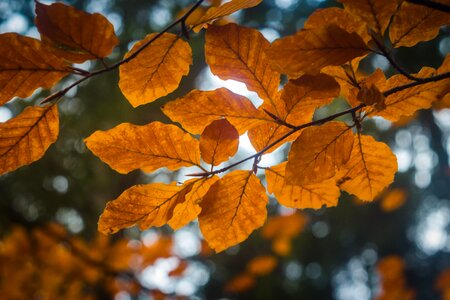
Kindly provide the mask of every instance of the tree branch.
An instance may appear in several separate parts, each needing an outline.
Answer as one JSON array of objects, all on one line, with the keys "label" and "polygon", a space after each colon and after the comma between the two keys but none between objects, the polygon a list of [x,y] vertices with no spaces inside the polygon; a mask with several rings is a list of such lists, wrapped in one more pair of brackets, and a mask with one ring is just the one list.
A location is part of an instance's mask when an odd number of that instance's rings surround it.
[{"label": "tree branch", "polygon": [[406,1],[415,4],[420,5],[437,10],[448,13],[450,13],[450,6],[445,4],[432,1],[428,0],[408,0]]}]

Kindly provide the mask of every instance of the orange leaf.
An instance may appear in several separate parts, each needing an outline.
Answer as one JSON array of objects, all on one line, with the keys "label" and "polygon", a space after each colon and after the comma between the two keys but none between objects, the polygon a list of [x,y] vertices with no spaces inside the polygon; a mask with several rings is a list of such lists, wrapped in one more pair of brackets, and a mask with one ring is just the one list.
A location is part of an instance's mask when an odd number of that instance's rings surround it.
[{"label": "orange leaf", "polygon": [[265,106],[273,113],[278,116],[283,117],[284,113],[284,105],[277,96],[280,79],[280,74],[272,70],[266,57],[265,50],[269,48],[270,44],[258,30],[248,28],[233,24],[229,24],[224,26],[209,26],[206,32],[206,41],[205,46],[206,60],[211,69],[212,73],[224,80],[231,79],[245,83],[248,89],[257,93],[261,99],[265,101]]},{"label": "orange leaf", "polygon": [[295,34],[275,41],[266,53],[273,64],[274,69],[295,78],[299,77],[305,73],[319,73],[322,68],[331,65],[340,65],[345,63],[354,58],[366,55],[369,51],[367,46],[359,35],[355,33],[350,33],[333,24],[321,28],[305,29],[299,31]]},{"label": "orange leaf", "polygon": [[269,274],[274,270],[278,263],[277,258],[271,255],[261,255],[253,258],[250,261],[247,265],[247,271],[251,274],[255,276],[264,276]]},{"label": "orange leaf", "polygon": [[389,34],[390,39],[394,47],[411,47],[422,41],[428,41],[436,37],[441,26],[450,24],[450,14],[445,13],[437,10],[420,5],[412,4],[405,1],[401,4],[399,11],[394,16],[390,27]]},{"label": "orange leaf", "polygon": [[192,179],[180,186],[175,183],[168,184],[160,183],[153,183],[145,185],[136,185],[126,190],[116,199],[108,203],[99,220],[98,227],[99,231],[106,234],[114,233],[124,228],[139,224],[141,230],[154,226],[160,227],[169,222],[172,218],[174,208],[180,203],[184,202],[186,194],[190,192],[193,186],[199,179]]},{"label": "orange leaf", "polygon": [[391,212],[396,210],[402,206],[403,206],[406,200],[407,196],[406,191],[402,189],[398,188],[396,188],[388,191],[381,200],[380,205],[381,205],[381,209],[385,212]]},{"label": "orange leaf", "polygon": [[342,122],[330,122],[324,125],[311,127],[305,129],[297,140],[292,144],[286,168],[286,182],[290,184],[303,186],[314,183],[318,183],[330,178],[334,177],[336,170],[349,160],[353,145],[353,134],[350,127]]},{"label": "orange leaf", "polygon": [[381,92],[376,85],[371,85],[363,84],[357,95],[357,99],[361,102],[364,103],[369,106],[373,106],[378,110],[382,110],[387,107],[386,106],[385,101],[386,100],[384,96]]},{"label": "orange leaf", "polygon": [[43,156],[50,145],[56,141],[59,133],[59,118],[56,104],[45,107],[28,107],[20,114],[4,123],[0,123],[0,174],[2,174],[13,171],[23,166],[38,160]]},{"label": "orange leaf", "polygon": [[110,54],[119,41],[114,32],[113,25],[102,15],[97,13],[91,14],[78,10],[71,6],[66,5],[62,3],[54,3],[48,6],[35,0],[36,8],[36,25],[41,35],[43,41],[55,47],[56,53],[60,56],[72,62],[80,63],[90,59],[98,59],[106,57]]},{"label": "orange leaf", "polygon": [[319,183],[304,185],[291,185],[285,182],[285,174],[286,162],[280,164],[267,169],[265,172],[268,185],[268,192],[273,193],[279,202],[281,204],[288,207],[302,209],[309,208],[318,209],[324,206],[332,207],[337,205],[340,193],[339,189],[335,184],[334,180],[330,179]]},{"label": "orange leaf", "polygon": [[221,120],[216,120],[206,127],[200,138],[200,151],[202,159],[207,163],[216,166],[225,161],[226,161],[237,152],[239,143],[239,134],[235,127],[229,123],[226,119],[219,119]]},{"label": "orange leaf", "polygon": [[362,200],[367,201],[371,201],[385,188],[392,183],[395,174],[397,170],[397,159],[388,146],[384,143],[375,141],[372,136],[359,135],[355,135],[355,143],[349,160],[336,175],[338,186],[347,192],[355,195]]},{"label": "orange leaf", "polygon": [[[192,62],[192,52],[188,43],[172,33],[165,33],[155,40],[132,60],[120,66],[120,76],[119,85],[121,90],[133,107],[152,102],[157,99],[170,93],[178,88],[181,78],[189,73],[189,67]],[[155,37],[157,33],[153,33],[148,35],[142,40],[136,43],[130,51],[125,55],[125,59],[131,56],[144,44]]]},{"label": "orange leaf", "polygon": [[[248,132],[248,136],[250,141],[252,145],[256,150],[256,151],[260,151],[270,144],[276,141],[283,136],[291,131],[291,129],[283,125],[277,124],[273,122],[266,122],[252,128]],[[270,153],[275,150],[279,147],[287,142],[294,140],[299,134],[299,132],[295,132],[295,133],[286,138],[275,145],[266,151],[265,154]]]},{"label": "orange leaf", "polygon": [[344,8],[356,17],[364,21],[369,27],[382,36],[386,29],[389,24],[390,19],[396,11],[397,7],[397,1],[387,0],[339,0],[344,4]]},{"label": "orange leaf", "polygon": [[[267,239],[271,239],[279,237],[282,237],[290,239],[296,236],[302,231],[305,226],[307,222],[306,217],[302,214],[298,213],[294,213],[290,215],[285,215],[273,216],[268,219],[261,232],[263,237]],[[281,165],[279,165],[274,168],[277,168]]]},{"label": "orange leaf", "polygon": [[65,62],[53,54],[49,48],[44,45],[38,40],[13,33],[0,34],[0,70],[0,105],[4,104],[16,96],[23,98],[30,96],[38,87],[50,88],[61,79],[70,73],[68,66]]},{"label": "orange leaf", "polygon": [[97,131],[87,138],[85,140],[86,145],[92,152],[113,169],[120,173],[127,173],[133,170],[142,168],[146,172],[152,172],[160,168],[165,167],[171,170],[175,170],[181,167],[200,165],[200,154],[198,148],[198,141],[188,134],[176,126],[164,124],[159,122],[153,122],[143,126],[139,126],[127,123],[121,124],[114,128],[107,131]]},{"label": "orange leaf", "polygon": [[200,204],[202,211],[199,216],[199,223],[201,231],[209,245],[218,253],[243,241],[257,228],[263,225],[267,214],[266,207],[268,200],[265,189],[261,184],[258,178],[250,171],[245,171],[237,170],[229,173],[212,185],[210,189]]},{"label": "orange leaf", "polygon": [[172,121],[180,123],[186,130],[194,134],[201,134],[208,124],[215,120],[226,118],[238,131],[240,135],[249,129],[257,125],[271,120],[266,114],[256,109],[252,103],[247,98],[233,93],[225,88],[220,88],[213,91],[199,91],[195,90],[183,97],[170,102],[163,107],[163,111]]},{"label": "orange leaf", "polygon": [[242,293],[249,290],[256,284],[255,279],[252,275],[245,273],[243,273],[238,275],[233,278],[227,283],[225,285],[224,290],[228,292],[238,293]]}]

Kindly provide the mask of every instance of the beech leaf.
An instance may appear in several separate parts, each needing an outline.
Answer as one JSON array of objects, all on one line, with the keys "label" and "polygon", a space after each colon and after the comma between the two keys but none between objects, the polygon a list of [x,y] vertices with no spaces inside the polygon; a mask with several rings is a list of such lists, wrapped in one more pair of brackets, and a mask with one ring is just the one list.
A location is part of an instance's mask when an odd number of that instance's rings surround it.
[{"label": "beech leaf", "polygon": [[202,159],[207,163],[215,166],[227,160],[237,152],[239,144],[239,132],[225,119],[219,119],[221,120],[216,120],[206,127],[200,138],[200,151]]}]

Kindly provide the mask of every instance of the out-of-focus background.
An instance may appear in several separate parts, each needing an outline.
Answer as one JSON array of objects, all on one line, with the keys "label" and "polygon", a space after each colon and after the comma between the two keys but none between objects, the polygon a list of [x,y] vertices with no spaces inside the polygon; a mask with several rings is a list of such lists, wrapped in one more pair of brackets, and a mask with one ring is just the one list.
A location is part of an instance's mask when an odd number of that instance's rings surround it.
[{"label": "out-of-focus background", "polygon": [[[193,223],[173,234],[175,257],[161,258],[143,270],[139,277],[144,286],[174,295],[183,295],[193,299],[241,298],[246,299],[371,299],[379,296],[383,281],[376,267],[380,260],[391,255],[399,256],[405,265],[404,278],[407,286],[415,291],[416,299],[441,299],[435,280],[441,272],[450,266],[450,168],[450,109],[420,111],[415,119],[399,124],[392,124],[382,119],[371,121],[364,126],[366,132],[389,144],[397,156],[399,169],[389,193],[372,203],[361,203],[344,194],[335,208],[302,211],[300,217],[305,223],[292,240],[290,251],[279,250],[288,245],[275,245],[258,230],[243,243],[217,255],[205,255],[197,223]],[[177,91],[150,104],[133,109],[118,88],[118,72],[112,72],[91,80],[70,91],[60,105],[61,123],[60,137],[41,160],[0,178],[0,236],[7,236],[19,217],[31,224],[59,222],[71,233],[89,241],[97,235],[97,221],[108,200],[114,199],[126,188],[139,183],[180,181],[185,179],[184,173],[175,173],[162,169],[152,174],[137,171],[124,175],[116,173],[86,149],[82,140],[97,130],[106,130],[124,122],[145,124],[156,120],[170,122],[159,110],[163,104],[185,94],[194,88],[204,90],[226,87],[234,92],[247,96],[257,105],[261,103],[255,93],[249,92],[242,83],[221,80],[212,74],[204,61],[204,32],[190,36],[195,60],[189,75],[183,79]],[[133,44],[149,33],[160,31],[180,14],[193,1],[181,0],[77,0],[64,2],[86,11],[102,13],[112,22],[121,42],[107,61],[118,61]],[[231,17],[239,24],[259,29],[269,41],[293,33],[302,27],[304,21],[315,9],[342,5],[335,1],[305,0],[265,0],[259,6],[239,12]],[[450,49],[450,28],[443,28],[437,38],[408,49],[400,49],[394,53],[398,62],[411,72],[416,72],[424,65],[438,67]],[[34,23],[34,0],[0,0],[0,33],[13,32],[40,38]],[[263,276],[256,276],[251,283],[241,280],[241,292],[232,292],[233,277],[246,271],[246,264],[256,255],[272,255],[277,262],[271,271]],[[0,108],[0,122],[5,121],[21,112],[24,107],[40,100],[49,91],[38,91],[27,100],[16,99]],[[164,227],[140,231],[134,228],[121,232],[115,239],[123,237],[149,244],[160,234],[172,234],[171,230]],[[379,67],[388,74],[394,74],[388,62],[380,56],[371,56],[363,61],[362,71],[368,73]],[[269,166],[280,162],[286,155],[286,147],[263,157],[262,165]],[[280,206],[272,198],[268,208],[271,215],[290,215],[292,210]],[[180,259],[189,262],[183,276],[168,276],[169,272],[178,266]],[[243,156],[255,152],[247,138],[242,136],[239,155]],[[324,115],[345,108],[344,100],[336,100],[334,104],[318,113]],[[133,294],[123,290],[115,295],[116,299],[133,299]],[[88,62],[79,67],[93,69],[100,66]],[[69,77],[60,85],[68,85],[75,78]],[[8,277],[1,273],[0,281],[7,282]]]}]

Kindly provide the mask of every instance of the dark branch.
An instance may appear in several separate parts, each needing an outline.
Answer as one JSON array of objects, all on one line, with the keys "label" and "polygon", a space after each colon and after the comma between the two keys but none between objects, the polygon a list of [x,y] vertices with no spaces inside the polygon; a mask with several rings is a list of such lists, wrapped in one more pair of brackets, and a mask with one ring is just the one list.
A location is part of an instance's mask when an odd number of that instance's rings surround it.
[{"label": "dark branch", "polygon": [[450,13],[450,6],[445,4],[432,1],[428,0],[408,0],[406,1],[415,4],[420,5],[437,10],[448,13]]}]

